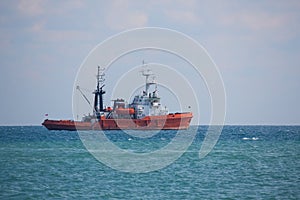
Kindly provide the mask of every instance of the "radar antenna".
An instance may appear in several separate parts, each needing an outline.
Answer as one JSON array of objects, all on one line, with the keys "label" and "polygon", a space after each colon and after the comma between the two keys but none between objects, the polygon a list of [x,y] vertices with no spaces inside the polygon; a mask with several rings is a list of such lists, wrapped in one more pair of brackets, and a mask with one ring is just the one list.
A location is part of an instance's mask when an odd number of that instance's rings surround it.
[{"label": "radar antenna", "polygon": [[[146,77],[145,91],[145,95],[147,95],[148,97],[149,93],[149,91],[148,93],[150,85],[155,84],[156,84],[155,81],[155,77],[153,73],[150,68],[148,68],[143,59],[143,65],[144,69],[142,71],[142,75]],[[149,77],[153,78],[151,79],[153,80],[149,80]]]}]

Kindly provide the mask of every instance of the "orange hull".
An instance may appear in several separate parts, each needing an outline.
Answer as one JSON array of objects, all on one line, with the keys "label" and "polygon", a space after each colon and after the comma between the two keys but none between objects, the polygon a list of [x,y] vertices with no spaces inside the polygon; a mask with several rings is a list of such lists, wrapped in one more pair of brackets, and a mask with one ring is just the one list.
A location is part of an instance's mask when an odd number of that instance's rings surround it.
[{"label": "orange hull", "polygon": [[188,112],[189,113],[180,113],[170,114],[163,116],[148,116],[142,119],[102,119],[96,122],[87,122],[68,120],[49,120],[47,119],[41,124],[50,130],[68,130],[72,131],[79,130],[117,130],[121,129],[144,130],[158,130],[165,129],[163,130],[172,129],[176,130],[181,129],[186,129],[189,127],[192,117],[192,113]]}]

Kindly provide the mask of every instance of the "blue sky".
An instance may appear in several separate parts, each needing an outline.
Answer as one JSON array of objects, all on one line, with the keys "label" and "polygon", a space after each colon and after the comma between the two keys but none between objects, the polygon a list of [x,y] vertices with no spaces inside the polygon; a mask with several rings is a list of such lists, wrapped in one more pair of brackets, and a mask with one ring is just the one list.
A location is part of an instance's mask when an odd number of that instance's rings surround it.
[{"label": "blue sky", "polygon": [[[34,125],[42,123],[45,112],[52,118],[72,118],[72,90],[77,71],[86,56],[97,44],[111,36],[127,29],[149,26],[168,28],[183,32],[196,40],[204,46],[219,68],[226,89],[227,105],[226,124],[300,124],[300,78],[300,5],[299,1],[236,1],[232,0],[216,1],[172,1],[168,0],[156,1],[85,1],[75,0],[65,1],[14,0],[0,2],[0,103],[0,125],[13,125],[17,124]],[[208,119],[203,118],[202,123],[207,123]]]}]

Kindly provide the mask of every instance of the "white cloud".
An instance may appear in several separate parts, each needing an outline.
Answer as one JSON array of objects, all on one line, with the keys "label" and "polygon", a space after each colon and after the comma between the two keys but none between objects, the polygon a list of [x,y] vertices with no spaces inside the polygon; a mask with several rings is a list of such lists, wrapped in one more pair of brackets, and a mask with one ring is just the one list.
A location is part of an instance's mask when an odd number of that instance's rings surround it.
[{"label": "white cloud", "polygon": [[250,38],[266,40],[272,42],[276,43],[281,41],[283,42],[294,38],[298,38],[300,31],[299,16],[299,12],[300,4],[292,1],[288,4],[285,2],[275,1],[273,2],[263,1],[258,3],[236,4],[226,4],[225,8],[219,8],[216,17],[217,23],[232,35],[240,34]]},{"label": "white cloud", "polygon": [[130,9],[129,1],[125,1],[115,0],[117,1],[112,1],[111,5],[109,5],[109,7],[106,12],[105,19],[106,25],[112,29],[115,30],[122,30],[131,28],[147,26],[146,25],[148,21],[148,17],[147,14],[138,10],[134,9]]},{"label": "white cloud", "polygon": [[45,1],[37,0],[20,0],[17,8],[23,13],[30,16],[36,16],[42,14],[44,11],[43,7],[43,3],[45,3]]},{"label": "white cloud", "polygon": [[28,30],[31,32],[40,32],[44,30],[45,21],[39,21],[37,22],[31,26]]},{"label": "white cloud", "polygon": [[281,28],[285,25],[287,21],[287,17],[284,15],[277,15],[273,13],[269,13],[260,11],[254,11],[250,12],[238,12],[221,18],[222,21],[224,25],[231,25],[240,26],[248,28],[252,30],[257,30],[274,29]]},{"label": "white cloud", "polygon": [[173,21],[174,21],[178,23],[186,23],[191,24],[200,23],[199,16],[198,16],[192,11],[184,10],[186,11],[180,10],[166,10],[165,13],[167,17]]}]

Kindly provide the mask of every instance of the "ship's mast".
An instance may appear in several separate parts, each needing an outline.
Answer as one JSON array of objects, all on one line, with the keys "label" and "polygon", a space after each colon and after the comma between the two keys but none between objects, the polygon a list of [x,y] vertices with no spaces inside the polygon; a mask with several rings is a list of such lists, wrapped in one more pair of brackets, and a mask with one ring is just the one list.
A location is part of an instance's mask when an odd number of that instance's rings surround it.
[{"label": "ship's mast", "polygon": [[98,66],[98,72],[96,78],[97,76],[97,85],[96,89],[93,93],[95,94],[94,105],[94,114],[98,117],[96,118],[100,118],[100,112],[102,112],[104,111],[103,106],[103,94],[105,94],[105,91],[103,90],[105,78],[104,80],[105,73],[104,72],[105,68],[100,68],[102,67]]},{"label": "ship's mast", "polygon": [[[145,68],[142,72],[142,75],[146,77],[145,92],[147,96],[149,95],[148,90],[149,92],[149,88],[151,84],[155,84],[154,79],[153,73],[149,68]],[[150,76],[153,76],[153,80],[151,82],[149,79]],[[145,66],[144,60],[143,62],[143,66]]]}]

